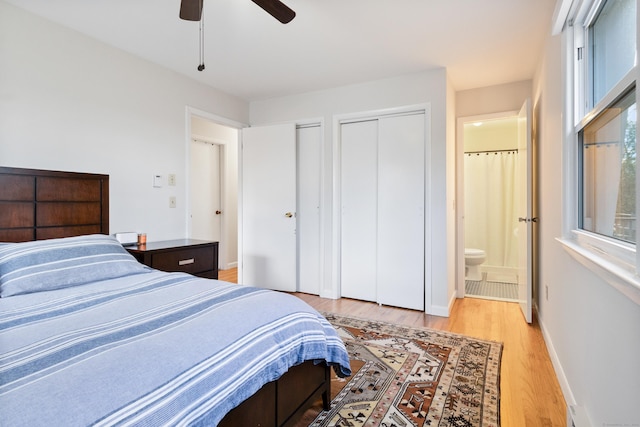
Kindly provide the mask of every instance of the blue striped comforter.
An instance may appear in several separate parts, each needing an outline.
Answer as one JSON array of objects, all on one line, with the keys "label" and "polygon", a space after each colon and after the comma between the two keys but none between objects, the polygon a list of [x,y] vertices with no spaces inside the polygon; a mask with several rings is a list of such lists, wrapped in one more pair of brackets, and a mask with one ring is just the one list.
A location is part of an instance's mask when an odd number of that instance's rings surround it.
[{"label": "blue striped comforter", "polygon": [[199,278],[184,274],[153,271],[59,290],[20,295],[0,299],[0,426],[107,426],[216,425],[226,413],[269,382],[278,378],[291,367],[307,360],[328,361],[340,374],[349,375],[349,360],[343,343],[327,320],[298,298],[282,293]]}]

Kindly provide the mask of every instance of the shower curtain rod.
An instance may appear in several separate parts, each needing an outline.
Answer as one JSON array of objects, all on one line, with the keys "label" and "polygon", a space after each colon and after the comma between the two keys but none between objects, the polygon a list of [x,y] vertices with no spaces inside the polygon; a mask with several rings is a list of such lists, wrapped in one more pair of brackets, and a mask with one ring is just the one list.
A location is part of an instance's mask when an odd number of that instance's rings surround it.
[{"label": "shower curtain rod", "polygon": [[518,149],[502,149],[500,150],[496,150],[476,151],[472,151],[464,152],[464,154],[480,154],[484,153],[488,154],[491,153],[508,152],[512,152],[517,153],[518,151]]}]

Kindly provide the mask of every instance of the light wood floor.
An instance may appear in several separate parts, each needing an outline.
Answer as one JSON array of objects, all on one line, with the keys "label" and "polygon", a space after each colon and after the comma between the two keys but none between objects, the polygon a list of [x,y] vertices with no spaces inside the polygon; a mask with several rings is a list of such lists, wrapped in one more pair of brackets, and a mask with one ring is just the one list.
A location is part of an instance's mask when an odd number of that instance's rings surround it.
[{"label": "light wood floor", "polygon": [[[458,299],[455,303],[450,318],[427,315],[421,312],[384,306],[350,299],[330,300],[307,294],[294,293],[319,311],[331,312],[416,327],[425,327],[449,331],[483,339],[503,342],[501,378],[501,427],[525,427],[566,426],[566,406],[539,326],[536,320],[530,326],[525,322],[518,304],[472,298]],[[235,269],[220,272],[219,279],[237,283],[237,277]]]}]

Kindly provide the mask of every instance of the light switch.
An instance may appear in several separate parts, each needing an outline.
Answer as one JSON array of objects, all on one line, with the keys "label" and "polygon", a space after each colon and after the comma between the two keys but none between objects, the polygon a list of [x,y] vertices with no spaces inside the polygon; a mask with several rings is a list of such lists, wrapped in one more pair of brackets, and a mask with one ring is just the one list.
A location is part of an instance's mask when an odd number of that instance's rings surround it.
[{"label": "light switch", "polygon": [[153,187],[158,188],[162,187],[163,185],[163,176],[157,174],[153,176]]}]

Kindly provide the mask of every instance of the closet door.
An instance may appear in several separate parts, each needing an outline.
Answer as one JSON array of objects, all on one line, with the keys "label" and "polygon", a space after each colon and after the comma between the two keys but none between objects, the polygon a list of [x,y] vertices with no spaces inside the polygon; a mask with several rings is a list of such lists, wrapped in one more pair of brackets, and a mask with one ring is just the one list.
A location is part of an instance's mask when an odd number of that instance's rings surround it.
[{"label": "closet door", "polygon": [[377,253],[377,160],[378,155],[377,144],[377,120],[341,124],[341,268],[341,296],[368,301],[376,301]]},{"label": "closet door", "polygon": [[425,114],[415,114],[380,118],[378,122],[378,137],[377,264],[378,303],[387,305],[424,310],[424,249],[425,235],[424,230],[425,184]]},{"label": "closet door", "polygon": [[320,291],[321,269],[320,234],[321,172],[320,168],[321,150],[321,126],[317,125],[297,127],[297,212],[298,276],[298,291],[318,295]]}]

